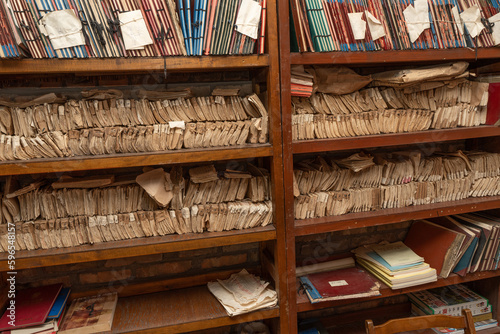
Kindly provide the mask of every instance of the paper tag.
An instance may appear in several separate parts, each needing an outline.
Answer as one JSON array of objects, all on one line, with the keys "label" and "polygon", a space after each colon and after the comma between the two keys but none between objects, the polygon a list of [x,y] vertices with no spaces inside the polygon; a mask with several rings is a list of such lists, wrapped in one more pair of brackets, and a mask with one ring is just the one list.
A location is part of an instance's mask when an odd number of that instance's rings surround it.
[{"label": "paper tag", "polygon": [[428,28],[430,28],[430,25],[427,0],[414,0],[414,6],[410,5],[403,11],[411,42],[415,42],[423,31]]},{"label": "paper tag", "polygon": [[119,19],[123,38],[126,50],[134,50],[141,49],[147,45],[153,44],[152,40],[141,12],[140,10],[131,11],[122,13],[119,13]]},{"label": "paper tag", "polygon": [[497,14],[493,16],[488,19],[490,23],[493,23],[492,32],[493,42],[494,40],[495,45],[496,45],[500,44],[500,13]]},{"label": "paper tag", "polygon": [[82,29],[82,24],[71,9],[68,9],[46,13],[41,20],[39,25],[41,30],[50,40],[54,49],[59,49],[72,47],[76,46],[85,45],[85,41]]},{"label": "paper tag", "polygon": [[465,26],[471,37],[474,38],[479,35],[484,28],[484,26],[481,21],[481,15],[479,7],[475,5],[468,8],[461,13],[460,16],[462,20],[465,24]]},{"label": "paper tag", "polygon": [[357,40],[362,40],[365,38],[366,28],[366,21],[362,20],[363,12],[359,12],[357,13],[348,13],[348,16],[352,31],[353,31],[354,38]]},{"label": "paper tag", "polygon": [[172,121],[168,123],[170,128],[178,128],[185,129],[185,122],[183,121]]},{"label": "paper tag", "polygon": [[371,36],[373,40],[376,40],[386,35],[384,28],[381,22],[374,16],[368,11],[365,11],[366,18],[370,32]]},{"label": "paper tag", "polygon": [[329,283],[331,287],[344,286],[348,285],[348,283],[344,280],[340,280],[336,281],[329,281]]},{"label": "paper tag", "polygon": [[240,32],[240,33],[250,37],[253,39],[258,39],[258,28],[259,26],[262,8],[258,2],[251,0],[242,0],[241,4],[235,24],[236,26],[236,31]]},{"label": "paper tag", "polygon": [[461,35],[465,34],[464,33],[463,23],[460,17],[460,15],[456,6],[455,6],[452,8],[452,12],[455,23]]}]

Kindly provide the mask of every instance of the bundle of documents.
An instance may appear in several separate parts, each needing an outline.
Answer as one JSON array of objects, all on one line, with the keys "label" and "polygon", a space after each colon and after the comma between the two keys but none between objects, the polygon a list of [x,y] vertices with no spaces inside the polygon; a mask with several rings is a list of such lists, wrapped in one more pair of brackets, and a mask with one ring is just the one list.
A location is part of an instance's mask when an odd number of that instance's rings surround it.
[{"label": "bundle of documents", "polygon": [[[16,303],[9,303],[6,311],[0,319],[0,330],[14,334],[56,333],[60,328],[63,315],[70,292],[70,288],[63,288],[61,283],[51,285],[25,289],[16,291],[15,299],[10,299]],[[16,315],[14,320],[12,314]]]},{"label": "bundle of documents", "polygon": [[97,99],[65,100],[50,94],[22,104],[10,101],[0,101],[0,160],[27,160],[37,158],[47,158],[125,153],[153,152],[186,148],[201,148],[263,143],[268,142],[268,117],[266,109],[256,94],[242,98],[238,96],[215,96],[156,100],[152,99],[131,100],[120,98],[110,98],[104,93]]},{"label": "bundle of documents", "polygon": [[273,307],[277,305],[277,293],[270,287],[268,282],[263,281],[258,277],[248,273],[244,268],[240,273],[232,274],[231,277],[225,280],[217,280],[217,282],[208,282],[208,289],[219,301],[225,309],[227,313],[231,316],[247,313],[260,309]]},{"label": "bundle of documents", "polygon": [[90,0],[86,1],[72,0],[57,2],[18,0],[1,0],[0,5],[0,57],[16,58],[22,56],[37,58],[140,57],[215,54],[221,55],[238,54],[264,53],[266,17],[266,1],[241,0],[223,1],[211,0],[195,1],[193,9],[189,0],[132,0],[104,1]]},{"label": "bundle of documents", "polygon": [[319,158],[300,161],[295,164],[294,175],[295,219],[303,219],[390,208],[397,208],[465,199],[469,197],[492,196],[500,194],[500,154],[485,152],[458,152],[439,153],[425,157],[419,152],[407,152],[403,151],[390,154],[377,154],[372,155],[355,154],[345,159]]},{"label": "bundle of documents", "polygon": [[[293,140],[318,139],[348,137],[389,133],[397,133],[412,132],[435,129],[478,126],[486,122],[488,94],[488,84],[471,81],[465,81],[449,87],[440,85],[436,88],[411,89],[394,87],[380,87],[364,88],[349,94],[340,95],[321,93],[314,93],[310,98],[292,97],[292,132]],[[293,71],[292,73],[292,96],[293,92]],[[429,81],[429,85],[434,84]]]},{"label": "bundle of documents", "polygon": [[499,20],[499,11],[495,1],[477,1],[473,0],[461,1],[454,0],[444,3],[424,0],[406,1],[372,0],[357,1],[351,0],[344,1],[338,0],[329,1],[311,0],[290,0],[294,31],[291,35],[293,45],[297,45],[297,51],[303,52],[308,51],[316,52],[331,51],[361,51],[386,50],[437,49],[468,47],[489,47],[499,44],[500,40],[495,35],[496,29],[493,24]]},{"label": "bundle of documents", "polygon": [[[453,285],[410,293],[408,295],[412,304],[412,312],[418,315],[440,314],[456,316],[461,316],[463,308],[471,311],[475,325],[477,331],[489,328],[496,327],[498,324],[497,320],[492,319],[492,308],[487,299],[479,295],[462,284]],[[451,328],[434,328],[435,333],[448,333],[459,334],[464,330]]]},{"label": "bundle of documents", "polygon": [[437,280],[436,270],[430,267],[428,263],[424,262],[424,258],[420,257],[402,242],[360,246],[352,251],[355,255],[358,263],[378,278],[392,289],[398,289],[433,282]]},{"label": "bundle of documents", "polygon": [[298,96],[307,97],[311,96],[313,89],[313,80],[314,78],[312,74],[308,73],[304,70],[303,66],[293,66],[291,73],[291,96]]}]

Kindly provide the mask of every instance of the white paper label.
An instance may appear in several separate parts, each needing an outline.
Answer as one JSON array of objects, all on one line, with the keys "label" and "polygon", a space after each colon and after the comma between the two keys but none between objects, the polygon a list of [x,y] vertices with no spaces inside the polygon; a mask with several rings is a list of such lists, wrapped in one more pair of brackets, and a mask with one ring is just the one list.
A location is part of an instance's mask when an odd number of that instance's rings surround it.
[{"label": "white paper label", "polygon": [[403,11],[411,42],[415,42],[424,30],[430,28],[430,24],[429,17],[427,0],[414,0],[414,6],[410,5]]},{"label": "white paper label", "polygon": [[468,8],[461,13],[460,16],[466,27],[471,37],[474,38],[479,35],[484,28],[484,26],[481,22],[481,15],[479,7],[475,5]]},{"label": "white paper label", "polygon": [[500,13],[497,14],[493,16],[488,19],[490,23],[494,23],[493,27],[492,28],[492,35],[495,45],[496,45],[500,44]]},{"label": "white paper label", "polygon": [[331,287],[344,286],[348,285],[348,283],[344,280],[340,280],[336,281],[329,281],[329,283]]},{"label": "white paper label", "polygon": [[236,26],[236,31],[240,32],[240,33],[250,37],[253,39],[258,39],[258,30],[261,14],[262,8],[258,2],[251,0],[242,0],[241,4],[235,24]]},{"label": "white paper label", "polygon": [[172,121],[168,123],[170,128],[178,128],[185,129],[185,122],[183,121]]},{"label": "white paper label", "polygon": [[81,21],[79,20],[71,9],[50,12],[42,18],[39,25],[42,32],[49,37],[54,49],[59,49],[72,47],[76,46],[85,45],[85,41],[82,29]]},{"label": "white paper label", "polygon": [[366,18],[370,32],[371,36],[373,40],[376,40],[386,35],[384,28],[381,22],[374,16],[368,11],[365,11]]},{"label": "white paper label", "polygon": [[119,19],[123,38],[126,50],[132,50],[143,49],[147,45],[153,44],[152,40],[141,12],[140,10],[119,13]]},{"label": "white paper label", "polygon": [[452,9],[452,13],[453,15],[454,21],[461,35],[465,34],[464,33],[464,29],[463,27],[464,25],[460,17],[460,15],[456,6],[455,5]]},{"label": "white paper label", "polygon": [[362,40],[365,38],[366,28],[366,23],[367,22],[362,19],[363,13],[361,12],[357,12],[359,13],[348,13],[348,16],[352,31],[353,31],[354,38],[357,40]]}]

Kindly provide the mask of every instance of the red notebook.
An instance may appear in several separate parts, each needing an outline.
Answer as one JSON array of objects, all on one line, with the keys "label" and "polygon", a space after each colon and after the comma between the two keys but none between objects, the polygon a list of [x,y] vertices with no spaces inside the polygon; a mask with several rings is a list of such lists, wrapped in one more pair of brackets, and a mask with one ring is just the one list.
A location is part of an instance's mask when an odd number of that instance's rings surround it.
[{"label": "red notebook", "polygon": [[487,107],[487,115],[486,124],[493,125],[500,120],[500,83],[489,83],[489,95]]},{"label": "red notebook", "polygon": [[310,274],[299,278],[311,302],[314,303],[323,301],[356,298],[360,298],[380,295],[379,289],[381,284],[364,270],[356,267],[352,267],[325,272]]},{"label": "red notebook", "polygon": [[[16,291],[15,302],[15,327],[8,323],[12,321],[9,317],[11,310],[7,309],[6,311],[0,319],[0,331],[39,325],[44,323],[62,287],[62,284],[55,284],[53,285],[45,286]],[[11,305],[9,300],[8,306]]]}]

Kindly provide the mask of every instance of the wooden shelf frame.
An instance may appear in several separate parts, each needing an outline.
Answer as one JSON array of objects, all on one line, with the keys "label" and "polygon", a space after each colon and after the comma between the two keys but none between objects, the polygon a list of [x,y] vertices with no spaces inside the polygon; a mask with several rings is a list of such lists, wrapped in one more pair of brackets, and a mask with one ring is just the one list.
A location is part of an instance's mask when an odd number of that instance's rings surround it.
[{"label": "wooden shelf frame", "polygon": [[0,162],[0,176],[63,172],[130,167],[161,165],[167,165],[183,163],[209,162],[213,161],[247,159],[249,158],[268,157],[273,156],[273,147],[269,144],[249,144],[240,146],[230,147],[198,149],[185,149],[162,152],[117,154],[94,156],[83,156],[64,158],[49,158],[26,160],[21,160]]},{"label": "wooden shelf frame", "polygon": [[500,127],[488,125],[482,125],[484,126],[457,128],[438,130],[430,130],[418,132],[391,134],[370,135],[364,136],[329,139],[303,140],[293,142],[292,150],[292,154],[314,153],[331,151],[335,151],[393,146],[408,145],[427,143],[432,143],[484,137],[500,136]]},{"label": "wooden shelf frame", "polygon": [[[173,252],[178,252],[229,245],[276,240],[276,228],[272,225],[264,227],[259,227],[250,229],[219,232],[189,233],[180,235],[176,234],[164,236],[138,238],[127,240],[101,243],[68,248],[27,251],[16,251],[16,270],[88,262],[120,258],[140,256]],[[0,253],[0,272],[9,270],[7,262],[8,253]]]},{"label": "wooden shelf frame", "polygon": [[261,55],[221,56],[202,56],[184,57],[180,56],[170,57],[158,57],[150,58],[146,57],[128,58],[105,58],[101,59],[97,58],[79,59],[24,59],[18,60],[4,59],[0,59],[0,75],[14,75],[55,74],[61,74],[70,73],[82,75],[110,74],[115,73],[141,73],[169,71],[205,71],[267,67],[270,63],[270,56],[266,54]]},{"label": "wooden shelf frame", "polygon": [[354,299],[349,299],[333,301],[322,302],[311,304],[308,298],[305,294],[301,293],[297,295],[297,308],[299,312],[304,312],[345,305],[366,301],[390,297],[439,287],[481,280],[500,276],[500,270],[494,271],[485,271],[468,274],[463,277],[452,273],[448,278],[440,278],[435,282],[415,286],[406,288],[393,290],[383,284],[380,289],[381,295],[373,297]]}]

